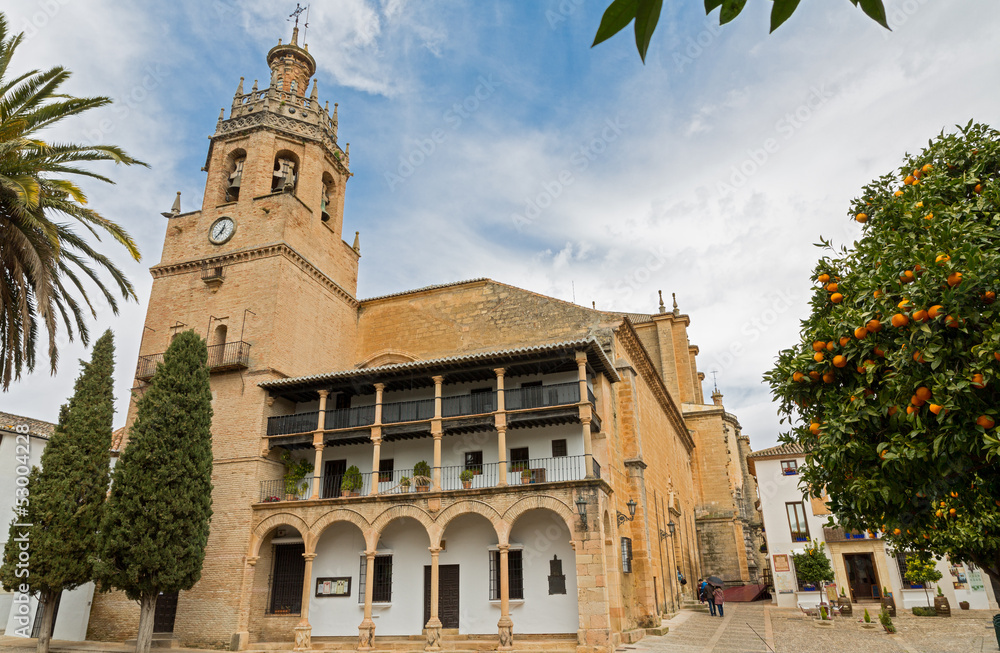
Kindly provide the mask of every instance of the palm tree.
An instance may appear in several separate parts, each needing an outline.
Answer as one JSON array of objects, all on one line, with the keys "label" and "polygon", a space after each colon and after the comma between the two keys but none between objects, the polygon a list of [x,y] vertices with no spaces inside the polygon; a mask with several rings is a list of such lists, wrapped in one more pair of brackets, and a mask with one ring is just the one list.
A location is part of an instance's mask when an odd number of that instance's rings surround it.
[{"label": "palm tree", "polygon": [[[8,37],[8,19],[0,12],[0,344],[0,383],[5,391],[13,378],[19,378],[23,369],[34,370],[39,332],[45,330],[51,371],[55,373],[58,359],[56,336],[61,324],[71,341],[77,333],[85,345],[90,340],[84,313],[97,316],[83,281],[90,279],[116,314],[119,310],[116,298],[96,270],[104,269],[125,300],[137,298],[133,286],[117,266],[72,228],[81,224],[98,242],[102,231],[118,241],[137,262],[141,258],[133,238],[120,226],[86,206],[88,200],[80,188],[64,175],[76,175],[113,183],[110,179],[79,165],[97,161],[144,165],[114,145],[51,144],[39,139],[39,132],[67,118],[111,103],[108,97],[76,98],[57,92],[71,74],[60,66],[44,71],[32,70],[8,80],[9,66],[23,34]],[[55,222],[62,217],[70,221]]]}]

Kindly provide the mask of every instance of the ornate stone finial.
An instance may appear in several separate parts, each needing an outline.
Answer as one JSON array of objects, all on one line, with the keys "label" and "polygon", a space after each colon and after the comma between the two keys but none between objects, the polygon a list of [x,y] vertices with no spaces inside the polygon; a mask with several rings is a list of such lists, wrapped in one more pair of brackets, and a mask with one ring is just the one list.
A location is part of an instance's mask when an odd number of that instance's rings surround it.
[{"label": "ornate stone finial", "polygon": [[334,106],[334,111],[332,119],[335,124],[338,122],[338,113],[339,103],[335,103]]},{"label": "ornate stone finial", "polygon": [[324,112],[327,114],[329,114],[329,101],[326,101],[324,107]]},{"label": "ornate stone finial", "polygon": [[356,231],[354,242],[352,246],[353,250],[360,255],[360,246],[359,231]]},{"label": "ornate stone finial", "polygon": [[673,303],[673,313],[676,317],[680,315],[680,313],[678,305],[676,298],[676,293],[672,293]]},{"label": "ornate stone finial", "polygon": [[280,37],[278,43],[279,46],[282,45],[282,40]]},{"label": "ornate stone finial", "polygon": [[294,46],[298,46],[298,37],[299,29],[297,26],[293,28],[293,32],[292,37],[290,44]]},{"label": "ornate stone finial", "polygon": [[658,290],[659,298],[659,313],[663,315],[666,311],[666,310],[664,302],[662,295],[662,290]]},{"label": "ornate stone finial", "polygon": [[236,91],[235,96],[242,96],[244,93],[243,89],[244,77],[240,77],[240,81],[238,87]]},{"label": "ornate stone finial", "polygon": [[161,213],[164,217],[169,218],[177,217],[181,212],[181,204],[180,202],[181,192],[178,191],[176,195],[175,199],[172,205],[170,212],[165,212]]},{"label": "ornate stone finial", "polygon": [[258,81],[259,80],[255,79],[252,88],[252,92],[256,93],[258,90]]},{"label": "ornate stone finial", "polygon": [[224,114],[225,110],[226,109],[222,108],[220,110],[219,122],[223,121],[224,119]]},{"label": "ornate stone finial", "polygon": [[310,98],[314,103],[318,98],[317,81],[315,78],[313,81],[313,86]]},{"label": "ornate stone finial", "polygon": [[596,301],[593,301],[592,299],[592,309],[596,310]]}]

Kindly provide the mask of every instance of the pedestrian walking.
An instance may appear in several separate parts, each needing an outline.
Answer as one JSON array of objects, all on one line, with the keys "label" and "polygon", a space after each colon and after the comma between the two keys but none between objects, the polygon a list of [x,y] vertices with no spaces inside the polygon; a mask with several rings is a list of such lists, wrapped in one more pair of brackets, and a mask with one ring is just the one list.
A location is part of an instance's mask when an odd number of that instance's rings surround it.
[{"label": "pedestrian walking", "polygon": [[709,607],[711,616],[716,616],[716,606],[713,591],[713,587],[706,582],[704,590],[704,594]]},{"label": "pedestrian walking", "polygon": [[698,599],[700,603],[705,603],[705,588],[706,584],[703,578],[699,578],[696,586]]},{"label": "pedestrian walking", "polygon": [[721,587],[715,587],[713,594],[714,604],[718,609],[718,616],[723,617],[724,615],[724,595],[723,591]]}]

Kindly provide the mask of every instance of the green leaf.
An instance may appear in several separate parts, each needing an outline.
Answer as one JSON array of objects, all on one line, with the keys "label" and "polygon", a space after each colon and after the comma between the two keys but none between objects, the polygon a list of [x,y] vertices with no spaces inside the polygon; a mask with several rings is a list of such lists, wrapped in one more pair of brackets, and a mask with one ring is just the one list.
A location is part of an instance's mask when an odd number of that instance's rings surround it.
[{"label": "green leaf", "polygon": [[799,4],[800,0],[774,0],[771,15],[771,19],[770,32],[773,32],[791,16]]},{"label": "green leaf", "polygon": [[604,13],[594,41],[591,48],[613,36],[623,29],[635,18],[640,0],[614,0]]},{"label": "green leaf", "polygon": [[714,9],[719,7],[723,4],[723,0],[705,0],[705,5],[706,15],[710,14]]},{"label": "green leaf", "polygon": [[636,44],[641,58],[644,64],[646,54],[652,35],[655,30],[662,8],[662,0],[639,0],[638,4],[638,8],[635,15],[635,34]]},{"label": "green leaf", "polygon": [[741,12],[746,4],[746,0],[723,0],[721,13],[720,14],[720,24],[725,24],[736,18]]},{"label": "green leaf", "polygon": [[882,0],[860,0],[860,5],[865,14],[887,29],[890,29],[888,25],[884,6]]}]

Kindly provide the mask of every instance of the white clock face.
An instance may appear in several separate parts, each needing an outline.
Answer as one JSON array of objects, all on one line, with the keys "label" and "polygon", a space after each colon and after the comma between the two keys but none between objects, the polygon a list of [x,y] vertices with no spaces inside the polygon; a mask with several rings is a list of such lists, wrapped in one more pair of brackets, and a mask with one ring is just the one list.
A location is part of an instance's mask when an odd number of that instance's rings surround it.
[{"label": "white clock face", "polygon": [[213,244],[222,244],[228,241],[234,235],[236,224],[230,217],[222,217],[215,221],[210,228],[209,239]]}]

